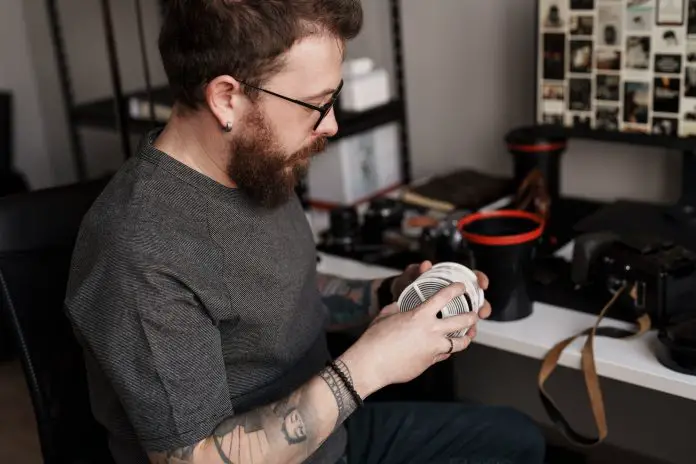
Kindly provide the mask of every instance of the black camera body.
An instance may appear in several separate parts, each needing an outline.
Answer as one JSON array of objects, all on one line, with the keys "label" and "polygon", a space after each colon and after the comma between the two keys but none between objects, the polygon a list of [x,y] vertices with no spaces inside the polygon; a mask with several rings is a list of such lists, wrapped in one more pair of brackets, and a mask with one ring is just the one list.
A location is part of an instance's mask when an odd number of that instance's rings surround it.
[{"label": "black camera body", "polygon": [[609,233],[597,233],[578,237],[575,245],[572,272],[573,282],[579,285],[594,284],[605,286],[611,294],[626,284],[628,289],[616,303],[634,311],[638,315],[646,313],[650,315],[653,327],[660,329],[687,319],[696,318],[696,254],[683,247],[651,237],[622,237]]}]

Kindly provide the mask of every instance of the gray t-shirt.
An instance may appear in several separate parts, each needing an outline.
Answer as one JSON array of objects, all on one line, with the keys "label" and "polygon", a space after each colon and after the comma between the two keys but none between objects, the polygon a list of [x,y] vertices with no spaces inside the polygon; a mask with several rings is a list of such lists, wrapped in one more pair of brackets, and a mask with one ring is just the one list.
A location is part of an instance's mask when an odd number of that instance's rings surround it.
[{"label": "gray t-shirt", "polygon": [[[108,429],[111,450],[119,464],[147,463],[145,452],[172,449],[190,445],[208,437],[223,419],[283,398],[320,371],[328,359],[325,330],[327,314],[316,285],[316,253],[312,234],[297,197],[274,211],[255,206],[241,192],[226,187],[180,163],[151,145],[158,132],[148,134],[137,155],[125,163],[86,215],[75,247],[66,300],[67,312],[85,352],[92,406],[96,418]],[[308,462],[334,463],[342,456],[346,441],[345,429],[339,428]]]}]

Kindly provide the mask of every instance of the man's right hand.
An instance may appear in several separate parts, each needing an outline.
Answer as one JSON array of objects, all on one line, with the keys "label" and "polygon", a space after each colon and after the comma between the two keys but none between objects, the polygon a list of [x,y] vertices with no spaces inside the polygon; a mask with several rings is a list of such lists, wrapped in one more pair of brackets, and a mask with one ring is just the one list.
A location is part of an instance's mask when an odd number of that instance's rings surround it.
[{"label": "man's right hand", "polygon": [[[409,312],[400,312],[395,303],[383,309],[359,340],[341,356],[341,360],[348,366],[357,391],[363,398],[388,385],[407,382],[422,374],[430,366],[449,357],[451,353],[458,352],[467,348],[472,340],[466,336],[448,339],[447,334],[474,326],[478,320],[477,314],[472,312],[441,319],[437,317],[438,312],[456,297],[464,293],[465,287],[458,282],[439,291],[420,306]],[[452,352],[448,352],[452,346]]]}]

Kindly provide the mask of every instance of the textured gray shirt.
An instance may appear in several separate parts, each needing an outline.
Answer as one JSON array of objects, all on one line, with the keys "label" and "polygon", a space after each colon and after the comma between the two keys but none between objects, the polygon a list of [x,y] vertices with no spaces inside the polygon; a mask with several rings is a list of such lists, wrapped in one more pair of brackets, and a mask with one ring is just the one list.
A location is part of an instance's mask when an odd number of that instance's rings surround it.
[{"label": "textured gray shirt", "polygon": [[[278,209],[270,210],[255,206],[238,190],[227,188],[155,149],[152,145],[156,131],[147,136],[137,155],[124,164],[85,217],[75,249],[65,306],[85,353],[93,412],[109,433],[111,450],[119,464],[148,462],[144,452],[173,449],[193,444],[209,436],[215,427],[226,418],[287,396],[322,369],[328,357],[325,332],[327,314],[317,288],[315,244],[304,213],[296,197]],[[345,429],[339,428],[308,462],[335,463],[345,450]]]}]

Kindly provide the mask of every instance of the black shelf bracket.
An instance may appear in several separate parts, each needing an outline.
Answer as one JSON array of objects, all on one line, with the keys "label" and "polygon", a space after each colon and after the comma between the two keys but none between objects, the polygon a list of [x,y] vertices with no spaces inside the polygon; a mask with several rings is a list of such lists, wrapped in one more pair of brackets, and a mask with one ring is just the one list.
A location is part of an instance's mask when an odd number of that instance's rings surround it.
[{"label": "black shelf bracket", "polygon": [[86,180],[87,176],[84,149],[73,115],[72,111],[75,106],[74,95],[70,78],[65,49],[65,45],[57,5],[57,0],[46,0],[46,4],[50,29],[54,50],[56,57],[61,91],[64,102],[64,109],[69,135],[69,142],[72,153],[75,172],[78,182]]},{"label": "black shelf bracket", "polygon": [[126,111],[126,106],[127,102],[124,98],[120,71],[116,48],[116,43],[112,18],[111,13],[109,0],[101,0],[102,10],[102,18],[104,27],[107,45],[107,54],[109,62],[114,99],[114,110],[116,113],[117,127],[120,133],[122,151],[125,159],[129,158],[131,155],[128,121],[128,115]]},{"label": "black shelf bracket", "polygon": [[392,49],[394,54],[394,66],[396,81],[396,98],[402,106],[401,110],[400,141],[401,146],[402,174],[403,183],[407,185],[411,183],[411,169],[410,144],[408,134],[408,116],[406,104],[406,88],[405,67],[403,49],[403,36],[401,14],[401,0],[390,0]]}]

